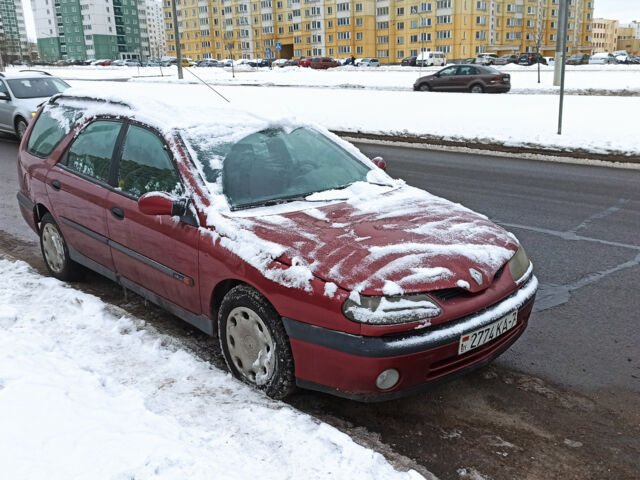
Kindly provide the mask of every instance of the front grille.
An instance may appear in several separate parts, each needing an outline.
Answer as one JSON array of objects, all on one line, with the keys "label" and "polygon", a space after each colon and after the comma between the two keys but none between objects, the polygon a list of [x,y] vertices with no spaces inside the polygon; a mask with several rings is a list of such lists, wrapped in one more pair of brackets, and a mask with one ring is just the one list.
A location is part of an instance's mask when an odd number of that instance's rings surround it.
[{"label": "front grille", "polygon": [[430,295],[438,300],[445,301],[453,299],[462,296],[466,293],[464,289],[458,288],[450,288],[446,289],[439,290],[433,291],[428,293]]}]

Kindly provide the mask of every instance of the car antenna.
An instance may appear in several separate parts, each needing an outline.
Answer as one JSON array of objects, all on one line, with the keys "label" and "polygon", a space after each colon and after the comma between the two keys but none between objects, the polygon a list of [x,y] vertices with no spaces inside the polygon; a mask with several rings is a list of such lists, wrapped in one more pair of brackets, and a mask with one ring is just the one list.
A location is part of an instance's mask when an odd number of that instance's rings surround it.
[{"label": "car antenna", "polygon": [[197,79],[222,98],[229,103],[231,103],[230,101],[219,92],[210,85],[190,70],[189,68],[184,67],[182,68],[190,73]]}]

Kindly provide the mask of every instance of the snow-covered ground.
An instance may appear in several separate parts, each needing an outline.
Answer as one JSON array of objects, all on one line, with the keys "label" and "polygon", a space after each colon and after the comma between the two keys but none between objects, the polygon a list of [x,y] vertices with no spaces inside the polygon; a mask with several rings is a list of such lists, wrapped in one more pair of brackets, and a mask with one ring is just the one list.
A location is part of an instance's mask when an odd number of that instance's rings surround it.
[{"label": "snow-covered ground", "polygon": [[0,469],[2,478],[19,479],[201,479],[276,479],[293,478],[412,479],[424,478],[414,471],[398,472],[379,454],[355,443],[347,435],[280,402],[271,401],[186,351],[177,341],[160,334],[140,321],[109,308],[98,299],[56,280],[38,275],[24,263],[0,258],[0,274],[4,285],[0,292]]},{"label": "snow-covered ground", "polygon": [[[316,123],[335,131],[358,132],[403,136],[431,136],[460,141],[533,147],[552,150],[569,150],[582,149],[596,153],[624,152],[630,155],[639,155],[637,113],[640,109],[640,97],[582,96],[569,96],[565,98],[563,135],[557,135],[558,97],[549,95],[475,95],[460,93],[413,92],[334,89],[280,88],[227,86],[216,88],[234,104],[241,105],[253,112],[275,114]],[[97,90],[105,84],[95,83]],[[88,82],[78,82],[85,87]]]},{"label": "snow-covered ground", "polygon": [[[207,82],[218,85],[297,86],[341,88],[359,88],[393,90],[411,90],[414,82],[420,76],[421,68],[395,66],[375,68],[342,67],[326,70],[314,70],[307,68],[289,67],[269,69],[265,68],[252,68],[244,66],[235,70],[235,79],[230,68],[194,68],[188,69]],[[583,93],[609,91],[621,94],[640,94],[640,66],[632,65],[583,65],[579,66],[567,66],[566,87],[568,93]],[[146,81],[163,81],[167,78],[160,77],[161,69],[157,67],[140,68],[130,67],[41,67],[65,79],[89,79],[93,80],[124,79],[136,77],[146,77]],[[553,67],[541,66],[541,83],[537,84],[537,68],[514,65],[494,67],[509,73],[512,78],[512,94],[523,93],[553,93],[558,91],[558,87],[553,87]],[[162,74],[170,78],[177,78],[177,67],[162,68]],[[184,76],[185,81],[198,82],[198,80],[185,69]],[[433,73],[442,67],[426,67],[421,70],[423,74]]]}]

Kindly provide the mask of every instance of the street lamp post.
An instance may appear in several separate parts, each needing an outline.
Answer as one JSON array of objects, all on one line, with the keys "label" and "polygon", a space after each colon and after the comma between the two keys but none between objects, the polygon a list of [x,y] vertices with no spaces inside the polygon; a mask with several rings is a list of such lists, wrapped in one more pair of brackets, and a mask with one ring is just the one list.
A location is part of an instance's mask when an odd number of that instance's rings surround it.
[{"label": "street lamp post", "polygon": [[[560,0],[559,25],[558,33],[559,37],[556,49],[556,63],[559,59],[561,63],[560,68],[560,97],[558,123],[558,135],[562,134],[563,105],[564,97],[565,75],[565,61],[567,40],[568,20],[568,0]],[[557,54],[560,49],[561,55]]]},{"label": "street lamp post", "polygon": [[183,79],[182,61],[181,46],[180,42],[177,11],[176,2],[179,0],[171,0],[172,9],[172,13],[174,21],[174,35],[175,39],[176,53],[178,72],[178,78]]}]

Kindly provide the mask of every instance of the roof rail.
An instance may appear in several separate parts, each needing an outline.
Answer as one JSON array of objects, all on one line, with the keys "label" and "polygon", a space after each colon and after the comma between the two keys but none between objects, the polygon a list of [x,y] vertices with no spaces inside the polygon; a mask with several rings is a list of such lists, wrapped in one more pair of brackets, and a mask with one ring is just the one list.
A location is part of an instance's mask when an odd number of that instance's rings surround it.
[{"label": "roof rail", "polygon": [[62,99],[66,99],[84,101],[115,105],[123,106],[132,109],[131,105],[127,104],[127,103],[115,100],[110,100],[102,98],[83,96],[66,95],[62,92],[51,97],[48,102],[50,104],[54,104],[57,100]]},{"label": "roof rail", "polygon": [[25,69],[23,70],[19,70],[19,72],[31,72],[40,73],[49,76],[51,76],[52,75],[48,72],[40,70],[29,69]]}]

